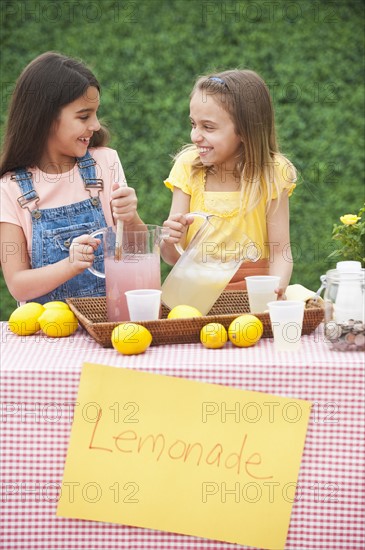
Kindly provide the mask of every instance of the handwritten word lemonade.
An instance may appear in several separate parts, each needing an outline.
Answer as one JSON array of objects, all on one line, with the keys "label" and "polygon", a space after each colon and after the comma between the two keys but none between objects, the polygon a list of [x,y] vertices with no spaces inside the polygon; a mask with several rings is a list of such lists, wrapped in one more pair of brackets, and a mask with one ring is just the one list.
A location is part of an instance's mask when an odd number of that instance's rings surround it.
[{"label": "handwritten word lemonade", "polygon": [[160,255],[153,253],[145,254],[128,254],[124,255],[121,261],[115,261],[114,257],[105,257],[106,288],[107,313],[109,321],[129,321],[129,315],[126,298],[124,293],[128,290],[143,289],[161,289],[160,262]]},{"label": "handwritten word lemonade", "polygon": [[162,287],[162,301],[171,309],[176,306],[181,304],[188,305],[195,307],[204,315],[208,313],[232,277],[234,272],[238,267],[237,262],[195,262],[191,261],[189,266],[181,265],[183,266],[175,265],[173,275],[169,274]]}]

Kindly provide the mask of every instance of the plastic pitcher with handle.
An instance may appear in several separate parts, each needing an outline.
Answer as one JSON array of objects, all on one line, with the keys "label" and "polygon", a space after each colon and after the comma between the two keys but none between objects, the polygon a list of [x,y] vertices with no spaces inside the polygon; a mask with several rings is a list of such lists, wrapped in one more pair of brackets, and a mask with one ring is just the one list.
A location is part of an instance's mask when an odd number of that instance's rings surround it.
[{"label": "plastic pitcher with handle", "polygon": [[164,228],[155,225],[139,224],[130,228],[124,229],[121,250],[121,260],[116,260],[116,227],[110,227],[95,231],[90,236],[95,237],[102,237],[104,254],[104,262],[105,274],[92,267],[88,269],[95,275],[106,279],[106,298],[108,321],[129,321],[128,309],[125,295],[125,291],[139,289],[161,289],[160,252],[160,245],[161,239],[168,235],[168,231]]},{"label": "plastic pitcher with handle", "polygon": [[203,223],[184,251],[179,244],[175,245],[181,255],[162,285],[162,302],[171,309],[178,305],[189,305],[195,307],[204,315],[208,313],[244,260],[257,261],[259,254],[255,245],[246,235],[241,234],[239,243],[230,237],[231,229],[230,223],[227,219],[214,215],[210,215],[198,212],[188,214],[196,218],[203,218]]}]

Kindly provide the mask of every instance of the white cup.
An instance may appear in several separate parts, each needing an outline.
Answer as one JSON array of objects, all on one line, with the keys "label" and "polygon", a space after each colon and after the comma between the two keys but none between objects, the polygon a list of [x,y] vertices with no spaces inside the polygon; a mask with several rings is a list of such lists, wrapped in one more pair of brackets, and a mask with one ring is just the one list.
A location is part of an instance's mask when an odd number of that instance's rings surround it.
[{"label": "white cup", "polygon": [[249,302],[250,310],[251,313],[261,313],[268,310],[268,302],[275,301],[277,298],[275,291],[279,286],[280,282],[280,276],[249,276],[245,278]]},{"label": "white cup", "polygon": [[300,348],[302,327],[304,314],[304,301],[274,301],[268,303],[269,313],[274,339],[274,346],[277,351],[295,351]]},{"label": "white cup", "polygon": [[161,296],[162,291],[157,289],[138,289],[136,290],[130,290],[125,292],[130,319],[130,321],[142,321],[157,320],[160,314]]}]

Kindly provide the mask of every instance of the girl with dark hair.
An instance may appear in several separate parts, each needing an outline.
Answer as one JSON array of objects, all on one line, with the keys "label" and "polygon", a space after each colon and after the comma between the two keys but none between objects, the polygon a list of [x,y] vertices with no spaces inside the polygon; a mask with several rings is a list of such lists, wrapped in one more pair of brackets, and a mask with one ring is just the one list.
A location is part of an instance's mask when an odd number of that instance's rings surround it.
[{"label": "girl with dark hair", "polygon": [[126,226],[141,222],[137,212],[137,198],[134,190],[126,185],[122,166],[115,150],[105,147],[109,135],[96,116],[100,101],[100,85],[91,71],[80,62],[54,52],[47,52],[34,59],[22,72],[17,82],[11,102],[0,165],[1,231],[1,262],[5,280],[11,294],[18,301],[35,301],[40,303],[75,296],[99,296],[105,294],[105,280],[96,278],[86,269],[93,264],[98,270],[104,261],[99,239],[92,238],[89,234],[100,228],[113,225],[117,220],[122,220]]},{"label": "girl with dark hair", "polygon": [[[217,240],[229,238],[229,246],[240,243],[245,233],[255,244],[261,259],[256,263],[244,262],[227,287],[231,291],[245,289],[245,275],[280,275],[281,283],[277,291],[279,297],[283,297],[292,273],[292,260],[289,230],[289,198],[295,186],[296,172],[291,162],[280,153],[276,137],[273,106],[267,86],[259,75],[252,71],[235,69],[200,77],[195,84],[190,97],[191,144],[186,146],[175,158],[175,163],[165,184],[173,193],[170,214],[164,225],[170,229],[170,237],[162,243],[161,252],[165,261],[174,265],[180,256],[173,244],[181,241],[187,246],[196,232],[203,220],[193,220],[189,212],[200,212],[214,214],[227,220],[227,235],[217,235]],[[216,243],[224,248],[228,243],[220,241]]]}]

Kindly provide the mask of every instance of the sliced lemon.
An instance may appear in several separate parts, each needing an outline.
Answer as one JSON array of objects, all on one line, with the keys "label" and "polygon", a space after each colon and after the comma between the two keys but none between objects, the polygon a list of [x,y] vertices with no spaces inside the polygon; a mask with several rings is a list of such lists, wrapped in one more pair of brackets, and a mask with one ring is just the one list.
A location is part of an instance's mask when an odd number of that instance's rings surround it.
[{"label": "sliced lemon", "polygon": [[67,337],[74,333],[78,327],[78,321],[72,310],[57,307],[53,308],[52,307],[45,310],[39,318],[40,327],[43,333],[52,338]]},{"label": "sliced lemon", "polygon": [[146,351],[152,342],[152,335],[148,329],[138,324],[130,322],[118,324],[112,331],[111,340],[113,347],[120,353],[126,355],[140,354]]},{"label": "sliced lemon", "polygon": [[169,312],[167,318],[170,319],[177,319],[197,317],[201,317],[202,313],[196,308],[192,306],[186,305],[177,305]]},{"label": "sliced lemon", "polygon": [[225,328],[222,324],[218,323],[209,323],[202,327],[200,334],[200,340],[203,345],[207,348],[211,349],[215,349],[222,348],[226,344],[228,337],[227,332]]},{"label": "sliced lemon", "polygon": [[260,319],[253,315],[245,314],[234,319],[230,325],[228,331],[228,335],[231,342],[238,347],[247,347],[252,346],[259,341],[263,333],[263,325]]},{"label": "sliced lemon", "polygon": [[26,336],[34,334],[40,330],[40,325],[38,321],[39,316],[44,312],[44,308],[41,304],[34,302],[28,302],[14,310],[9,319],[9,328],[12,332],[21,336]]}]

